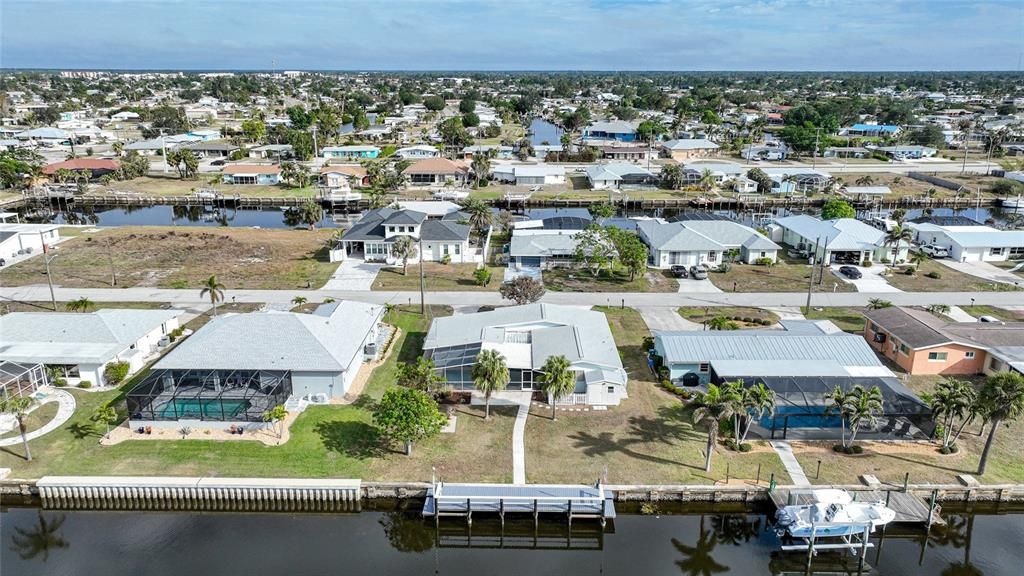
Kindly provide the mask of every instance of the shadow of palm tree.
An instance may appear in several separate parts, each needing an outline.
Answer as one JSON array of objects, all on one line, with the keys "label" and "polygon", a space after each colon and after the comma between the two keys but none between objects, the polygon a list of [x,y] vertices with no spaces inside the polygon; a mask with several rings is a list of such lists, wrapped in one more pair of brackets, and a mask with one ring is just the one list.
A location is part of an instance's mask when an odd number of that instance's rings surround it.
[{"label": "shadow of palm tree", "polygon": [[102,434],[97,430],[95,426],[90,423],[75,422],[69,425],[67,429],[75,439],[80,440],[90,437],[98,437]]},{"label": "shadow of palm tree", "polygon": [[717,541],[712,533],[704,530],[702,517],[701,529],[699,538],[692,547],[675,538],[671,539],[673,546],[687,558],[675,562],[682,572],[691,576],[709,576],[730,571],[729,567],[719,563],[712,557]]},{"label": "shadow of palm tree", "polygon": [[886,453],[876,453],[873,454],[881,457],[888,458],[910,463],[917,464],[940,470],[944,470],[953,473],[972,474],[978,473],[976,469],[962,469],[939,465],[934,462],[931,462],[917,459],[902,455]]},{"label": "shadow of palm tree", "polygon": [[325,447],[330,451],[356,458],[367,458],[378,457],[384,454],[385,447],[377,428],[365,422],[353,421],[325,421],[317,424],[314,429],[321,439]]}]

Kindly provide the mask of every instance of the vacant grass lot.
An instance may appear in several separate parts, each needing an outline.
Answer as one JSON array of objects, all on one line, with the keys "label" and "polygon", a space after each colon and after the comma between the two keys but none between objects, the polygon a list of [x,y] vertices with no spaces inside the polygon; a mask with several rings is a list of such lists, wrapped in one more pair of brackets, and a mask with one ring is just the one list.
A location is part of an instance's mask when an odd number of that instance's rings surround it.
[{"label": "vacant grass lot", "polygon": [[[728,272],[710,272],[709,277],[714,285],[727,292],[732,291],[735,285],[737,292],[806,292],[811,272],[811,266],[805,264],[785,263],[781,262],[771,267],[742,264],[733,264]],[[823,283],[815,285],[814,291],[833,291],[833,284],[837,284],[836,292],[852,292],[857,290],[853,285],[831,279],[826,271]]]},{"label": "vacant grass lot", "polygon": [[[938,263],[933,260],[925,260],[913,276],[905,275],[899,267],[886,277],[888,283],[904,291],[925,292],[1014,291],[1015,287],[1005,284],[992,282],[960,272]],[[933,272],[938,273],[941,278],[931,278],[926,275]]]},{"label": "vacant grass lot", "polygon": [[[976,474],[979,457],[987,435],[977,435],[981,428],[979,423],[968,427],[958,441],[960,452],[944,456],[938,452],[938,445],[930,443],[897,443],[863,442],[865,453],[859,456],[841,455],[830,450],[833,442],[791,442],[800,463],[813,483],[856,483],[858,475],[873,474],[883,482],[902,486],[905,474],[910,472],[910,483],[940,483],[957,484],[956,474]],[[1020,454],[1020,439],[1024,437],[1024,419],[1019,419],[999,429],[990,457],[986,474],[978,478],[982,483],[1024,483],[1024,461]],[[914,376],[909,378],[908,386],[918,394],[932,390],[941,376]],[[818,459],[822,461],[820,478],[814,479]]]},{"label": "vacant grass lot", "polygon": [[689,413],[678,398],[657,387],[652,378],[642,352],[642,340],[650,331],[635,309],[596,308],[606,314],[629,377],[629,397],[620,405],[604,411],[576,412],[559,412],[555,421],[550,420],[550,409],[534,408],[526,426],[526,472],[528,482],[591,483],[606,474],[610,483],[675,483],[706,484],[725,479],[728,467],[729,477],[754,479],[760,464],[762,481],[766,482],[773,472],[779,479],[789,481],[776,454],[758,442],[755,451],[744,454],[733,453],[720,446],[713,459],[713,467],[711,473],[704,473],[705,430],[693,425]]},{"label": "vacant grass lot", "polygon": [[665,271],[649,270],[642,274],[637,274],[633,280],[629,279],[628,271],[618,269],[610,273],[605,271],[595,278],[588,270],[571,268],[548,269],[543,272],[543,281],[546,288],[553,291],[570,292],[678,292],[679,283]]},{"label": "vacant grass lot", "polygon": [[[424,262],[423,267],[425,279],[424,283],[426,291],[496,291],[501,284],[504,271],[504,267],[489,267],[492,273],[491,282],[485,286],[479,285],[473,276],[477,268],[477,264],[450,264],[446,265],[434,262]],[[419,264],[409,264],[408,273],[403,276],[402,267],[385,268],[380,271],[372,287],[373,290],[384,291],[416,291],[420,290],[419,271]]]},{"label": "vacant grass lot", "polygon": [[458,407],[458,431],[416,444],[413,458],[402,455],[400,446],[391,446],[381,439],[372,424],[372,406],[393,383],[397,361],[410,361],[418,357],[431,317],[450,314],[450,308],[429,307],[427,317],[411,312],[396,312],[391,319],[402,330],[387,361],[375,370],[362,396],[349,406],[311,406],[292,424],[290,441],[274,448],[250,441],[231,442],[203,440],[198,432],[185,441],[133,440],[109,447],[97,444],[102,431],[88,420],[98,406],[113,401],[125,418],[123,397],[132,382],[116,391],[95,394],[72,390],[79,407],[68,424],[30,443],[35,460],[26,463],[19,445],[0,448],[0,467],[13,468],[12,478],[36,478],[48,474],[117,475],[205,475],[231,477],[348,477],[372,479],[428,480],[433,464],[449,479],[511,481],[511,431],[514,415],[506,409],[492,410],[491,420],[485,422],[478,408]]},{"label": "vacant grass lot", "polygon": [[[66,287],[94,288],[111,286],[111,263],[117,274],[117,287],[148,286],[166,288],[197,288],[213,274],[226,286],[230,298],[230,289],[286,289],[322,286],[338,265],[327,262],[324,243],[334,232],[325,230],[278,230],[235,228],[219,228],[215,232],[168,227],[144,226],[107,229],[94,234],[85,234],[62,243],[50,266],[55,284]],[[40,256],[2,269],[0,284],[10,286],[46,283],[45,264]]]}]

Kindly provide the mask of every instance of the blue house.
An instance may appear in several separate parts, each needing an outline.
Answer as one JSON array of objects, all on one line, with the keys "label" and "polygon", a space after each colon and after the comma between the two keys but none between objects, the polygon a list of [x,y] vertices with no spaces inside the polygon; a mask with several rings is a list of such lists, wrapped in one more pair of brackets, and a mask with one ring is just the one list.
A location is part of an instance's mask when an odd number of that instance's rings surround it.
[{"label": "blue house", "polygon": [[377,146],[355,145],[344,146],[326,147],[322,149],[321,154],[325,158],[362,159],[375,159],[379,157],[381,151]]},{"label": "blue house", "polygon": [[593,123],[584,129],[582,134],[583,140],[614,140],[624,142],[632,142],[637,140],[636,127],[633,123],[622,121],[612,121],[604,122],[600,121]]},{"label": "blue house", "polygon": [[840,134],[849,136],[872,137],[893,137],[897,135],[901,132],[901,128],[895,125],[877,124],[870,124],[858,123],[842,130]]}]

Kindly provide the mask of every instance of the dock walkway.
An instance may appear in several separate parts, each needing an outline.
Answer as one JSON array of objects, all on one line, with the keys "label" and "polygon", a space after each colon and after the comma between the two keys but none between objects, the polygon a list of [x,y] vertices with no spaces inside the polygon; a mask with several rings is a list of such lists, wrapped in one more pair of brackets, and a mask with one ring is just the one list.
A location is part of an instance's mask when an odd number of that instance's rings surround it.
[{"label": "dock walkway", "polygon": [[[930,509],[929,503],[924,498],[900,491],[891,490],[885,491],[870,490],[868,491],[849,491],[855,501],[866,502],[884,502],[888,507],[896,512],[894,522],[900,523],[938,524],[945,524],[940,515],[940,508],[937,503],[932,510],[932,518],[930,523],[928,518]],[[813,504],[815,500],[811,489],[777,489],[769,493],[770,497],[777,509],[789,505],[806,505]]]},{"label": "dock walkway", "polygon": [[438,482],[428,490],[423,510],[423,516],[438,519],[445,516],[465,517],[470,524],[474,513],[497,513],[503,522],[505,513],[533,514],[535,522],[541,514],[565,514],[570,524],[574,518],[590,518],[604,521],[615,516],[613,494],[607,491],[599,484],[594,486],[578,485],[527,485],[505,484],[455,484]]}]

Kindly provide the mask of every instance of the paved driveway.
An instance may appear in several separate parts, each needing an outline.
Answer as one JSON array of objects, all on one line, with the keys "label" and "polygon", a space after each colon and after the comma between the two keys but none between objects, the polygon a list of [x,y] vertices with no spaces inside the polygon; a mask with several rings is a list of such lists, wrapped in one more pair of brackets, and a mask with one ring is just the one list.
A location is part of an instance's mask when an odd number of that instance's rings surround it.
[{"label": "paved driveway", "polygon": [[650,330],[669,331],[686,331],[703,330],[703,325],[687,320],[680,315],[675,307],[650,307],[636,307]]},{"label": "paved driveway", "polygon": [[350,258],[344,260],[333,275],[320,290],[328,290],[370,291],[377,275],[385,264],[369,263],[359,259]]},{"label": "paved driveway", "polygon": [[678,280],[679,286],[678,293],[720,293],[723,291],[713,284],[710,279],[698,280],[690,278],[681,278]]},{"label": "paved driveway", "polygon": [[958,262],[944,257],[944,259],[935,259],[936,262],[963,273],[995,282],[1018,285],[1024,281],[1021,277],[986,262]]},{"label": "paved driveway", "polygon": [[833,276],[844,282],[854,285],[858,292],[879,293],[887,293],[902,292],[901,290],[889,284],[881,274],[886,268],[881,265],[873,266],[869,268],[858,266],[855,267],[862,272],[863,276],[859,279],[851,279],[839,273],[839,265],[832,265],[831,269]]}]

